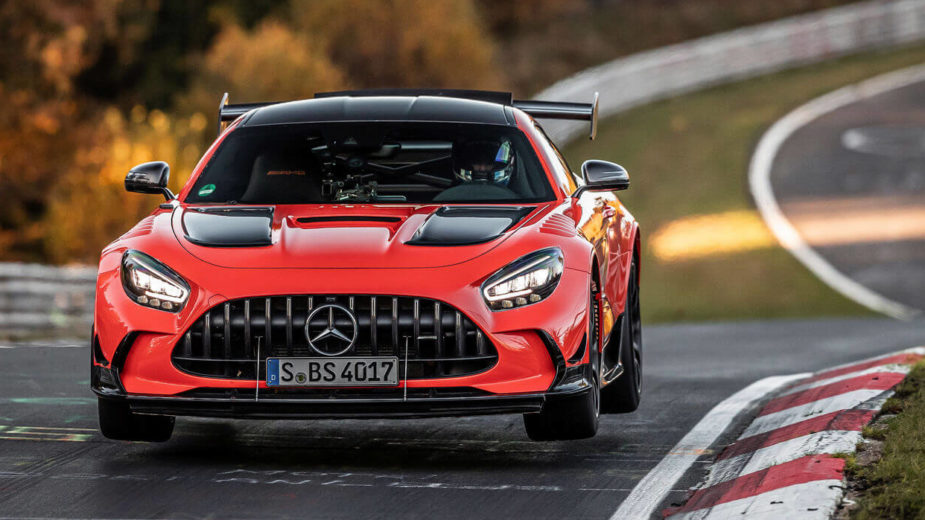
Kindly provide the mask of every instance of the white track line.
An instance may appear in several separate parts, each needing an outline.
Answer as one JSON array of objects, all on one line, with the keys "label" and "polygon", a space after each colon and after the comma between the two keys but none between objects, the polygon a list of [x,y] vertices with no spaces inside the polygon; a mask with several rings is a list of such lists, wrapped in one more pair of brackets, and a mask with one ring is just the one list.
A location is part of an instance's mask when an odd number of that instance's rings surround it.
[{"label": "white track line", "polygon": [[898,319],[910,319],[922,313],[917,310],[889,299],[860,284],[839,271],[807,244],[799,233],[782,212],[774,196],[770,175],[774,159],[781,145],[798,129],[818,118],[837,109],[861,100],[925,80],[925,66],[920,65],[886,74],[834,91],[800,106],[775,123],[762,137],[750,162],[749,171],[749,184],[758,209],[770,229],[782,246],[792,254],[822,281],[845,296],[871,309]]},{"label": "white track line", "polygon": [[54,344],[32,343],[21,343],[23,344],[5,345],[0,345],[0,349],[9,349],[32,348],[85,348],[89,346],[86,344],[80,344],[68,343]]},{"label": "white track line", "polygon": [[808,376],[808,373],[785,376],[775,376],[762,379],[737,392],[711,409],[682,439],[634,488],[611,517],[611,520],[632,518],[639,519],[651,517],[664,498],[688,469],[717,439],[730,425],[737,415],[753,406],[768,394],[791,382]]}]

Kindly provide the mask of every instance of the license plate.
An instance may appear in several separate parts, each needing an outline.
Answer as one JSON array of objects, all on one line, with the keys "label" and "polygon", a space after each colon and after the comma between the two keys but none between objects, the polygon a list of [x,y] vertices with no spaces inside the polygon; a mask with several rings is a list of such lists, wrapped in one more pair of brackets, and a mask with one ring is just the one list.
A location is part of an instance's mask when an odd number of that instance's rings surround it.
[{"label": "license plate", "polygon": [[398,357],[338,357],[336,358],[267,358],[267,386],[327,387],[332,386],[398,386]]}]

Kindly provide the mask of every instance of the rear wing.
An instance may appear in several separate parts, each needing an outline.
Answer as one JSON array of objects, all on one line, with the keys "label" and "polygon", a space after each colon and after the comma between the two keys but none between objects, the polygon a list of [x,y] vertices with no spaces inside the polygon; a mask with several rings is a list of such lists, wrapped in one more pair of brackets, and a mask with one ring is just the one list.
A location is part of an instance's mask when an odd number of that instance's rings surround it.
[{"label": "rear wing", "polygon": [[579,103],[546,101],[514,100],[512,106],[521,110],[535,118],[540,119],[583,120],[590,121],[589,137],[591,140],[595,139],[597,130],[599,97],[599,93],[595,92],[591,103]]},{"label": "rear wing", "polygon": [[220,134],[224,128],[224,123],[233,121],[242,115],[254,109],[279,103],[280,102],[266,102],[243,104],[234,104],[236,105],[227,104],[229,95],[226,91],[221,98],[219,109],[218,128],[218,134]]},{"label": "rear wing", "polygon": [[[365,90],[315,93],[315,98],[343,96],[361,97],[378,96],[413,96],[418,95],[451,97],[491,102],[511,106],[523,111],[533,117],[539,119],[580,120],[590,122],[589,138],[594,140],[597,130],[599,93],[595,92],[591,103],[521,100],[513,100],[513,94],[505,92],[445,89],[369,89]],[[224,123],[233,121],[253,109],[276,104],[281,102],[268,102],[228,105],[228,92],[222,96],[219,108],[218,133],[220,134],[224,127]]]}]

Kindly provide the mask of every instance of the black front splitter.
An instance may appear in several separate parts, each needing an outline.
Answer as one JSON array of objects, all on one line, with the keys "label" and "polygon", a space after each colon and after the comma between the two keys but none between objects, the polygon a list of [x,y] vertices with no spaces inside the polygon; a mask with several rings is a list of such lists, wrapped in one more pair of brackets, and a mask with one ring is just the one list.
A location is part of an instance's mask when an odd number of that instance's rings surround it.
[{"label": "black front splitter", "polygon": [[98,394],[102,399],[127,400],[133,412],[143,414],[232,418],[271,419],[387,418],[448,417],[477,415],[535,413],[541,411],[546,399],[545,394],[531,394],[507,396],[488,396],[457,398],[377,399],[336,399],[317,400],[272,398],[256,400],[244,399],[138,396],[115,396]]},{"label": "black front splitter", "polygon": [[269,419],[405,418],[452,417],[480,415],[538,413],[548,400],[567,398],[591,391],[591,364],[585,364],[561,369],[553,386],[546,393],[441,397],[318,398],[287,398],[272,394],[256,398],[243,393],[233,397],[156,396],[126,394],[119,383],[110,388],[96,383],[92,388],[99,398],[127,402],[133,412],[140,414],[226,418]]}]

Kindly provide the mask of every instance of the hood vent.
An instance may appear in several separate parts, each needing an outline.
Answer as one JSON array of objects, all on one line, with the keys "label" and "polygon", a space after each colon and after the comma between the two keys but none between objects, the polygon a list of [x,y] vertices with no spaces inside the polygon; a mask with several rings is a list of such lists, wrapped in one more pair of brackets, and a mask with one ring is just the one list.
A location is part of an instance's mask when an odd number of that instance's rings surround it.
[{"label": "hood vent", "polygon": [[222,207],[218,208],[194,208],[185,212],[182,221],[185,238],[195,244],[208,247],[250,247],[271,245],[272,239],[271,229],[273,217],[273,208],[267,207],[235,208],[231,207]]},{"label": "hood vent", "polygon": [[432,214],[406,243],[411,245],[450,246],[472,245],[488,242],[495,239],[514,226],[534,209],[530,207],[455,207],[444,206]]},{"label": "hood vent", "polygon": [[385,223],[396,223],[402,221],[401,217],[379,216],[320,216],[318,217],[300,217],[295,220],[301,224],[324,223],[351,222],[350,223],[364,222]]}]

